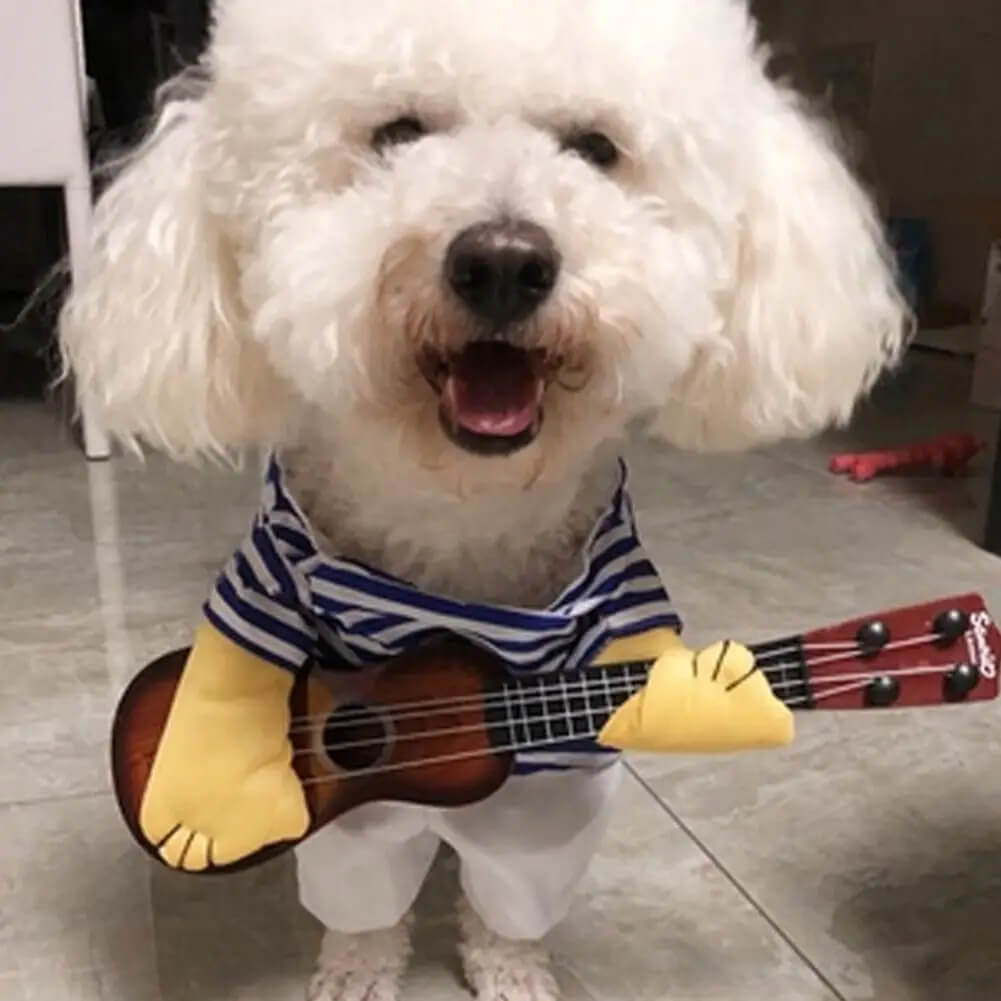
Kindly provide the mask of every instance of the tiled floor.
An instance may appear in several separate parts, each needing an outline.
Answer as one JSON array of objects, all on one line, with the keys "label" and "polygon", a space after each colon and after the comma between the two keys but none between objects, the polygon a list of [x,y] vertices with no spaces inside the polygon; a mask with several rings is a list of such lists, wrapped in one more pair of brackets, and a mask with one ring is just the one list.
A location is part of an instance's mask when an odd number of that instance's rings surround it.
[{"label": "tiled floor", "polygon": [[[287,863],[234,879],[199,881],[155,869],[130,845],[108,792],[106,733],[115,697],[137,664],[184,640],[209,580],[243,530],[257,495],[256,476],[178,469],[157,458],[85,467],[43,408],[18,404],[0,412],[0,1001],[289,1001],[300,998],[320,931],[298,910]],[[637,758],[612,832],[569,920],[552,937],[567,1001],[997,1001],[1001,987],[1001,705],[891,715],[806,715],[795,747],[784,753],[717,759]],[[956,426],[988,431],[995,418],[966,411],[964,370],[950,362],[921,363],[900,377],[849,435],[743,458],[686,457],[642,445],[634,450],[635,493],[645,536],[697,641],[726,632],[750,641],[862,612],[973,588],[1001,609],[1001,562],[975,547],[989,462],[983,456],[968,480],[904,478],[856,488],[825,473],[825,456],[841,441],[879,444]],[[406,997],[415,1001],[463,999],[453,951],[451,866],[444,860],[422,899],[417,955]]]}]

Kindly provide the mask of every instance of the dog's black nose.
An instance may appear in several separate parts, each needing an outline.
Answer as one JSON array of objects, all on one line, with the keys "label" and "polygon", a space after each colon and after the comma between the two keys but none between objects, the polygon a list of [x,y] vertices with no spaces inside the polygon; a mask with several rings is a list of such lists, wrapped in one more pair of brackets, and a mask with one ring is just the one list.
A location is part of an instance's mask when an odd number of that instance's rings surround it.
[{"label": "dog's black nose", "polygon": [[544,302],[555,286],[560,266],[560,258],[552,239],[542,227],[528,221],[512,220],[476,224],[459,233],[448,248],[445,264],[445,276],[452,289],[474,314],[498,327],[524,320]]}]

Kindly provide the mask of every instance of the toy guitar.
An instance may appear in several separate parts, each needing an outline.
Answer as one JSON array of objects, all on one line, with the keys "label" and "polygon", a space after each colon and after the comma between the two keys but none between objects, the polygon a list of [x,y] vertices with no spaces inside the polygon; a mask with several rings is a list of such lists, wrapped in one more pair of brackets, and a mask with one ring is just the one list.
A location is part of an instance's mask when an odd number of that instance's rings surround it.
[{"label": "toy guitar", "polygon": [[[308,834],[355,807],[368,802],[394,800],[444,807],[465,805],[487,797],[507,780],[516,752],[594,738],[620,706],[646,685],[650,663],[632,662],[589,668],[573,675],[513,678],[490,653],[455,638],[419,648],[376,669],[353,673],[329,671],[316,664],[300,672],[290,698],[293,765],[305,792],[311,818]],[[790,708],[843,710],[927,706],[994,699],[998,694],[1001,637],[980,596],[970,594],[893,611],[750,647],[774,694]],[[153,662],[135,678],[120,701],[113,728],[112,761],[115,792],[125,820],[138,843],[156,858],[157,850],[142,834],[138,820],[146,784],[188,653],[180,649]],[[217,873],[255,865],[292,847],[291,841],[268,846],[239,862],[206,870]]]}]

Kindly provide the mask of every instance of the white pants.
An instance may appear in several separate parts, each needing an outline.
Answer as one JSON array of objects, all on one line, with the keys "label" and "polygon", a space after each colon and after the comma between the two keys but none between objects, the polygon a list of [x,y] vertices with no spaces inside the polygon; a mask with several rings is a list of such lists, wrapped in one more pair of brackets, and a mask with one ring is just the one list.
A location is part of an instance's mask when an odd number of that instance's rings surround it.
[{"label": "white pants", "polygon": [[539,939],[566,916],[576,888],[606,832],[621,778],[621,765],[617,762],[598,771],[544,772],[511,778],[497,793],[475,805],[452,809],[436,809],[404,804],[372,804],[355,809],[307,839],[296,849],[301,903],[329,929],[355,934],[394,926],[406,915],[421,887],[443,840],[459,855],[461,884],[470,904],[491,931],[511,939]]}]

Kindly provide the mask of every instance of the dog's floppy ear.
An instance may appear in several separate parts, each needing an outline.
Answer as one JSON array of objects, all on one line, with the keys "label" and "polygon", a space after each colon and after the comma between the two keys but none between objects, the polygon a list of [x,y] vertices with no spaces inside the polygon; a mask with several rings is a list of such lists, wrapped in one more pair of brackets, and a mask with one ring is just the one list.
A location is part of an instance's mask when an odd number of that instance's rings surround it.
[{"label": "dog's floppy ear", "polygon": [[748,148],[741,150],[740,189],[743,207],[734,244],[733,279],[721,302],[722,333],[698,353],[654,427],[661,435],[681,446],[710,449],[738,448],[788,437],[800,437],[848,420],[858,399],[868,391],[882,372],[898,358],[910,328],[910,316],[898,290],[895,273],[875,211],[837,153],[836,144],[823,125],[809,115],[793,95],[768,83],[749,103]]},{"label": "dog's floppy ear", "polygon": [[96,408],[116,437],[134,446],[138,438],[180,457],[203,453],[225,453],[256,442],[275,413],[280,383],[247,334],[238,295],[234,255],[222,227],[206,203],[206,136],[208,132],[203,102],[197,97],[167,103],[150,137],[129,157],[96,206],[89,256],[61,312],[60,339],[65,363],[75,379],[80,397]]}]

